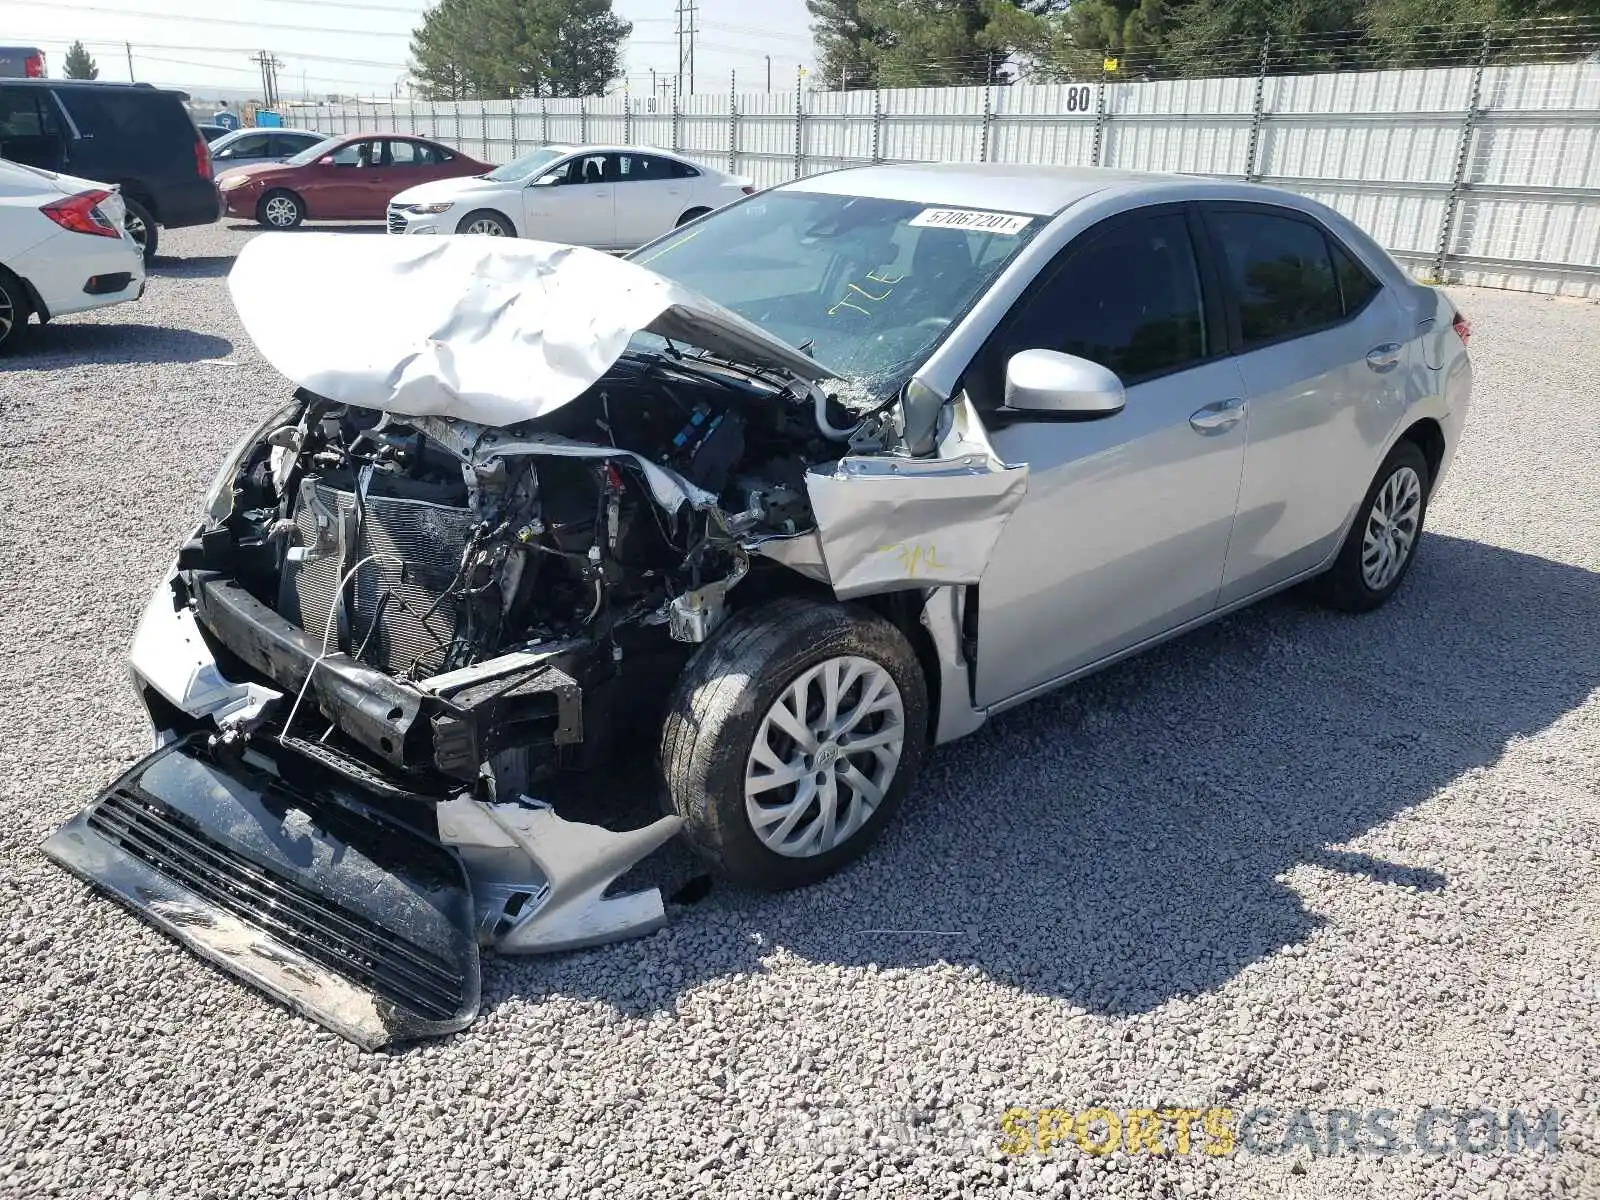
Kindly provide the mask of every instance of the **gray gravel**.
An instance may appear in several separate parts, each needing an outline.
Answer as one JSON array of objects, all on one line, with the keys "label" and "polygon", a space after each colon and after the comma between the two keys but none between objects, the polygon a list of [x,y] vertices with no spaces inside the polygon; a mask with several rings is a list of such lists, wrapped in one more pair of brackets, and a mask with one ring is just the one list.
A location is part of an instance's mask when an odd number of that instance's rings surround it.
[{"label": "gray gravel", "polygon": [[[226,226],[171,233],[144,303],[54,325],[0,372],[0,578],[7,646],[0,668],[0,1190],[24,1196],[936,1196],[977,1194],[1348,1197],[1600,1195],[1600,306],[1505,293],[1463,292],[1480,380],[1469,432],[1414,572],[1395,603],[1370,618],[1338,618],[1280,599],[997,721],[981,735],[940,751],[885,845],[842,878],[781,899],[717,889],[649,940],[561,958],[488,964],[484,1016],[464,1035],[396,1053],[364,1054],[219,974],[46,864],[37,844],[145,747],[121,660],[138,613],[224,451],[286,391],[241,334],[222,277],[248,232]],[[1424,1107],[1561,1110],[1559,1153],[1089,1155],[1072,1146],[1010,1158],[997,1147],[1007,1107],[1394,1109],[1404,1130]],[[691,869],[668,854],[664,879]]]}]

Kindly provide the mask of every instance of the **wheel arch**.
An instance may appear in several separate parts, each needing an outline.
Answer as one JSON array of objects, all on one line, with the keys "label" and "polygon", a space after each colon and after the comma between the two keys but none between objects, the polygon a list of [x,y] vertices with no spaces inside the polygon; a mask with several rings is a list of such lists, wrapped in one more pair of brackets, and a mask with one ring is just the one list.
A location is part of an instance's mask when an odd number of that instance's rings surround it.
[{"label": "wheel arch", "polygon": [[928,600],[921,589],[906,589],[868,597],[852,602],[877,614],[890,622],[904,635],[912,648],[926,685],[929,713],[927,734],[930,745],[936,743],[943,703],[943,675],[934,639],[923,619]]},{"label": "wheel arch", "polygon": [[1408,441],[1416,445],[1422,453],[1428,466],[1430,494],[1438,480],[1446,451],[1446,438],[1442,425],[1434,417],[1422,417],[1414,422],[1403,431],[1396,442]]},{"label": "wheel arch", "polygon": [[512,236],[519,238],[523,236],[518,223],[510,214],[498,207],[491,205],[482,205],[469,210],[457,223],[457,231],[471,219],[481,214],[492,216],[504,222],[512,231]]},{"label": "wheel arch", "polygon": [[114,181],[119,190],[124,197],[133,200],[148,212],[159,226],[162,222],[162,214],[160,206],[156,201],[152,191],[135,179],[120,179]]}]

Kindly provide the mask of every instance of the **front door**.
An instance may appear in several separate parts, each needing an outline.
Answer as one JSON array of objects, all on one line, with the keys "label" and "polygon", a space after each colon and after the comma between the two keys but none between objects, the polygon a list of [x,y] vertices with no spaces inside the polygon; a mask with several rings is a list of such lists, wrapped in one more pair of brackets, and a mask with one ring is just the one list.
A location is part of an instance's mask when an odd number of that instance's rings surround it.
[{"label": "front door", "polygon": [[594,153],[572,157],[555,165],[523,189],[525,214],[524,229],[525,235],[538,240],[610,249],[617,244],[615,213],[615,186],[607,181],[607,159],[616,160],[617,154]]},{"label": "front door", "polygon": [[1202,206],[1220,264],[1234,296],[1238,362],[1250,400],[1249,434],[1238,517],[1220,600],[1229,604],[1317,567],[1335,552],[1347,523],[1377,469],[1380,455],[1405,407],[1409,329],[1399,302],[1345,247],[1304,214],[1265,205],[1213,204]]},{"label": "front door", "polygon": [[[969,372],[967,389],[990,426],[992,444],[1002,461],[1029,465],[1027,493],[1000,537],[980,585],[976,699],[980,708],[1000,703],[1207,614],[1216,606],[1240,487],[1246,429],[1243,381],[1227,351],[1216,289],[1195,251],[1197,218],[1181,206],[1142,210],[1103,222],[1074,241],[1021,300]],[[1004,366],[1012,355],[1029,347],[1058,350],[1096,361],[1118,373],[1126,388],[1126,408],[1113,416],[1084,422],[1014,418],[992,413],[1003,394]]]}]

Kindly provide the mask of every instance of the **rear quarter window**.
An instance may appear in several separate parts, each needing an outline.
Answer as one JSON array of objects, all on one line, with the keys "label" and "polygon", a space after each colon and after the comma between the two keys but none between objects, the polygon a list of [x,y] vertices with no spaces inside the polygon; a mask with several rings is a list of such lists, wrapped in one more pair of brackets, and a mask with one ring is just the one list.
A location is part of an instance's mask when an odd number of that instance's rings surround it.
[{"label": "rear quarter window", "polygon": [[81,88],[63,88],[58,94],[82,137],[148,148],[152,152],[169,155],[176,151],[192,156],[196,130],[176,96],[154,91],[133,90],[115,91]]}]

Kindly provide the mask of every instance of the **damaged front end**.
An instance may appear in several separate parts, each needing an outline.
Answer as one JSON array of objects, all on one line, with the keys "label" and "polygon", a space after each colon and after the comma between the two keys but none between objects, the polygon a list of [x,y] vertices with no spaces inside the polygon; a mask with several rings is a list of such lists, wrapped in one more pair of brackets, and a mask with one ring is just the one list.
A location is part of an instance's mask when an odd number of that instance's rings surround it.
[{"label": "damaged front end", "polygon": [[[462,1028],[478,1009],[478,947],[516,953],[563,950],[639,935],[664,922],[660,891],[610,895],[611,884],[678,831],[676,815],[624,833],[566,820],[534,796],[559,773],[607,763],[626,729],[648,729],[682,667],[736,606],[807,588],[845,598],[900,588],[975,583],[1026,476],[995,461],[978,426],[955,421],[937,459],[898,455],[894,407],[852,411],[827,388],[830,372],[740,318],[642,268],[601,255],[531,243],[266,236],[245,250],[230,282],[251,337],[299,390],[223,467],[201,523],[145,610],[130,659],[159,747],[47,842],[46,853],[205,956],[364,1047]],[[282,283],[312,264],[384,300],[350,326],[350,294],[296,295],[302,311],[286,322]]]}]

